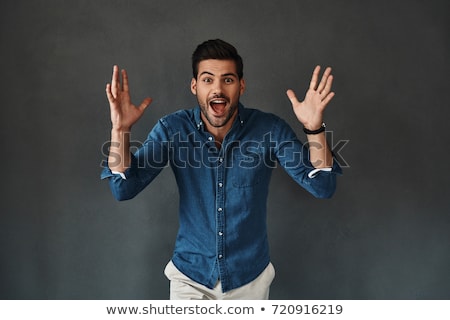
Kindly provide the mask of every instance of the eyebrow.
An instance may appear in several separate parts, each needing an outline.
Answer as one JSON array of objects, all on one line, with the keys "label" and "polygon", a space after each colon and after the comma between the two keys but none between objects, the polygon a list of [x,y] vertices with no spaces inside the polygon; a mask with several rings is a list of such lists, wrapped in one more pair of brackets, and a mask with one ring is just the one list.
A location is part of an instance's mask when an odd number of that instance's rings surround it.
[{"label": "eyebrow", "polygon": [[[221,77],[225,77],[232,76],[238,78],[237,74],[233,73],[224,73],[226,74],[222,74]],[[199,76],[201,76],[205,74],[213,76],[214,76],[216,75],[208,71],[206,71],[202,72]]]}]

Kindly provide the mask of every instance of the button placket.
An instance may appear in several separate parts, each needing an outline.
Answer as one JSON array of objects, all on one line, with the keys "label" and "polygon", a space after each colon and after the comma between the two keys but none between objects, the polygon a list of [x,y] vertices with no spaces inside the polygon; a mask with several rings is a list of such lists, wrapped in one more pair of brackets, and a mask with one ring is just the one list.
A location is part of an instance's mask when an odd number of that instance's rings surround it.
[{"label": "button placket", "polygon": [[224,182],[223,184],[224,171],[225,169],[223,156],[220,154],[224,151],[220,151],[218,159],[217,172],[217,179],[216,184],[218,187],[216,191],[216,206],[217,210],[216,219],[216,232],[217,236],[216,247],[217,255],[219,263],[219,272],[222,278],[224,274],[224,253],[225,243],[224,228],[225,224],[224,205]]}]

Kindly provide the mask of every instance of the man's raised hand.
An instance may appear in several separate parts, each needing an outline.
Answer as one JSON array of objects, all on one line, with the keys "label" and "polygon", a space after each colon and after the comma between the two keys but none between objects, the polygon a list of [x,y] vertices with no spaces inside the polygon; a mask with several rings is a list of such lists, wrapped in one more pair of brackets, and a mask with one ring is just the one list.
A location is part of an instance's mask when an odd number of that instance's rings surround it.
[{"label": "man's raised hand", "polygon": [[128,76],[125,70],[121,70],[122,80],[122,85],[120,81],[119,69],[117,65],[114,65],[113,70],[112,81],[106,85],[106,94],[110,105],[111,119],[113,129],[123,131],[130,131],[132,126],[139,120],[147,106],[151,103],[152,99],[148,97],[144,99],[140,105],[138,106],[133,105],[131,101],[129,90]]},{"label": "man's raised hand", "polygon": [[326,68],[319,84],[318,82],[320,70],[320,66],[316,66],[311,79],[309,88],[305,96],[304,101],[300,102],[293,91],[289,89],[287,95],[292,104],[294,112],[299,120],[304,126],[306,129],[313,130],[319,129],[323,121],[323,113],[325,108],[334,96],[335,94],[331,89],[333,78],[330,67]]}]

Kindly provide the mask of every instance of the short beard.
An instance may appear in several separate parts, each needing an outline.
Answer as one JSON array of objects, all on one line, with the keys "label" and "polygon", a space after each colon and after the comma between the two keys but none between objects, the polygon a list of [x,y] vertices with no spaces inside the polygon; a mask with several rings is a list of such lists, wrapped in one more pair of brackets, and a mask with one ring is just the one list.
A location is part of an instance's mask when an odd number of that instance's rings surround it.
[{"label": "short beard", "polygon": [[212,127],[219,128],[224,126],[227,124],[237,111],[239,103],[239,101],[236,103],[230,106],[229,112],[225,115],[225,117],[222,121],[218,122],[219,119],[218,119],[214,117],[210,117],[207,112],[207,106],[199,101],[198,101],[201,111],[204,116],[208,122]]}]

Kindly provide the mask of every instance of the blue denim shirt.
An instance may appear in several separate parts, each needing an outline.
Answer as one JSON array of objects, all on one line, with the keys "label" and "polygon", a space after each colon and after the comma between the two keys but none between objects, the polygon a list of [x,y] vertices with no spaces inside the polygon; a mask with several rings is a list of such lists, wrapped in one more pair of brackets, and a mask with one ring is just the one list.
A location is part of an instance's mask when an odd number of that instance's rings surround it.
[{"label": "blue denim shirt", "polygon": [[219,149],[210,133],[206,131],[201,119],[199,107],[189,110],[182,110],[164,117],[155,125],[144,144],[132,157],[132,165],[124,173],[124,178],[105,167],[101,178],[108,178],[113,195],[119,200],[131,199],[149,184],[169,162],[174,174],[179,190],[179,229],[172,259],[175,266],[193,280],[212,289],[220,278],[223,292],[245,285],[255,279],[270,262],[266,220],[268,190],[272,171],[279,163],[295,181],[316,197],[327,198],[332,196],[336,187],[336,173],[341,173],[341,169],[335,160],[331,172],[320,171],[312,178],[307,175],[314,169],[308,159],[308,151],[285,121],[274,115],[239,105],[239,114]]}]

